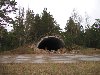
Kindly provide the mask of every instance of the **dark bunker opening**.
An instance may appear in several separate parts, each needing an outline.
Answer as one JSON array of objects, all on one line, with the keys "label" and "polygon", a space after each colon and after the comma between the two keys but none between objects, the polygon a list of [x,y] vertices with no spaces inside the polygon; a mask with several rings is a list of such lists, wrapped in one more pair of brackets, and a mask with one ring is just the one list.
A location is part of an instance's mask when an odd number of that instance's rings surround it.
[{"label": "dark bunker opening", "polygon": [[54,37],[50,37],[46,38],[43,38],[43,41],[42,39],[38,45],[38,48],[41,49],[46,49],[50,51],[53,50],[57,51],[59,49],[64,47],[64,42],[58,38]]}]

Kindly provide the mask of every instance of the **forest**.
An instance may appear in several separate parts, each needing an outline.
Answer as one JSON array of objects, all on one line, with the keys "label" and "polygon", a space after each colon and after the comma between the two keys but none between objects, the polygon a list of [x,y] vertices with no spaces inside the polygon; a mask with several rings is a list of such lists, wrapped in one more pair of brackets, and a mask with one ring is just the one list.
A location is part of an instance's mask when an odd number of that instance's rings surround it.
[{"label": "forest", "polygon": [[[60,35],[63,39],[65,43],[65,47],[67,48],[71,48],[75,45],[83,47],[92,48],[100,48],[100,19],[95,19],[95,21],[91,26],[88,22],[88,16],[86,19],[86,27],[84,28],[81,22],[82,22],[82,19],[80,15],[74,11],[73,10],[73,14],[69,17],[68,21],[66,18],[65,30],[63,30],[61,29],[59,24],[56,21],[51,13],[47,11],[47,8],[44,8],[41,14],[36,14],[34,13],[34,9],[32,10],[29,8],[28,7],[26,11],[23,6],[23,8],[18,8],[16,7],[17,3],[15,0],[0,0],[0,51],[11,50],[17,48],[26,44],[35,43],[42,37],[49,35]],[[13,18],[9,16],[9,12],[10,13],[16,14],[17,11],[18,13],[14,19]],[[11,31],[7,31],[6,26],[11,26],[13,29]]]}]

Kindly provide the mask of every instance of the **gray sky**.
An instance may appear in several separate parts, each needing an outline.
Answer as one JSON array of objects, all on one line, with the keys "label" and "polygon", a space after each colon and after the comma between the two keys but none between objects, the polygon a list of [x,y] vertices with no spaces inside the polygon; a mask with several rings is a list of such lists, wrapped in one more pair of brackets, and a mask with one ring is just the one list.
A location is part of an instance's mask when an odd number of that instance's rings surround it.
[{"label": "gray sky", "polygon": [[100,18],[100,7],[99,9],[100,5],[100,0],[15,0],[18,2],[18,6],[25,7],[26,10],[28,7],[33,10],[35,14],[39,13],[40,15],[45,7],[46,8],[48,9],[48,13],[49,11],[53,16],[55,20],[56,20],[59,25],[60,23],[60,27],[63,28],[65,27],[67,21],[71,15],[72,12],[74,8],[75,8],[82,17],[85,17],[85,12],[87,13],[90,18],[92,24],[94,22],[96,18]]}]

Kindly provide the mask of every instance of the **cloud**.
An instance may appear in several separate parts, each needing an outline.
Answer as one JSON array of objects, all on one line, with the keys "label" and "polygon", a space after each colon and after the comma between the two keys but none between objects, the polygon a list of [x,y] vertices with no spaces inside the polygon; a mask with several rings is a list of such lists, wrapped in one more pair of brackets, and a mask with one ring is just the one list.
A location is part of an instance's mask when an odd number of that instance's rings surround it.
[{"label": "cloud", "polygon": [[76,8],[77,10],[80,14],[80,15],[85,16],[85,12],[87,12],[89,15],[91,19],[92,20],[96,18],[99,18],[100,16],[99,12],[100,14],[99,6],[100,8],[99,2],[100,4],[100,0],[16,0],[20,6],[25,7],[26,10],[29,6],[29,8],[34,9],[32,10],[36,13],[42,14],[40,13],[42,12],[44,8],[48,8],[48,12],[49,10],[54,17],[56,21],[57,19],[57,23],[60,24],[61,28],[64,28],[68,19],[71,15],[73,9]]}]

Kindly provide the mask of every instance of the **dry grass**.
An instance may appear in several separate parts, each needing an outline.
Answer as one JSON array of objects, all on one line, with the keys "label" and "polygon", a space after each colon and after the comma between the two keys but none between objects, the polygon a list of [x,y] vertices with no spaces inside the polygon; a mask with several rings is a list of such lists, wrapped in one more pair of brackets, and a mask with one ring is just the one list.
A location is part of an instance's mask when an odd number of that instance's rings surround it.
[{"label": "dry grass", "polygon": [[100,54],[100,49],[88,48],[86,49],[80,50],[80,53],[79,54],[92,55],[96,54]]},{"label": "dry grass", "polygon": [[57,63],[52,63],[38,64],[12,64],[14,63],[10,64],[0,64],[0,75],[100,75],[100,62],[79,62],[77,63],[66,63],[68,64],[61,63],[55,64]]}]

